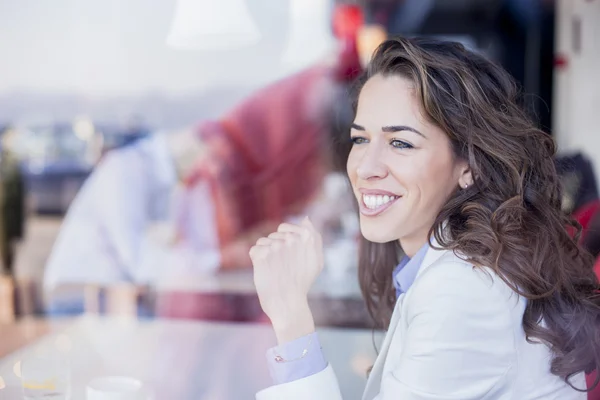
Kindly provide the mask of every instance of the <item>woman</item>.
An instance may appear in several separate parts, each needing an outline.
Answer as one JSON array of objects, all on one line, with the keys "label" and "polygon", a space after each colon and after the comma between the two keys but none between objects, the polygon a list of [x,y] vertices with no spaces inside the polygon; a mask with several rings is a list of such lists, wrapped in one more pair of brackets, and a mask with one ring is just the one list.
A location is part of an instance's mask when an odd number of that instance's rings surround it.
[{"label": "woman", "polygon": [[[517,104],[518,89],[505,71],[458,44],[427,39],[391,39],[379,46],[361,84],[351,136],[353,144],[346,167],[360,210],[361,231],[364,237],[359,272],[362,289],[372,316],[388,330],[378,357],[371,371],[363,399],[457,399],[585,399],[584,373],[600,365],[600,351],[598,282],[592,270],[592,260],[567,233],[565,226],[571,222],[561,214],[559,185],[553,162],[555,145],[551,137],[534,128]],[[298,225],[282,224],[277,232],[259,240],[250,253],[255,269],[255,282],[261,304],[272,323],[280,346],[269,351],[270,364],[276,385],[258,393],[257,399],[342,399],[335,376],[321,354],[310,309],[307,305],[307,293],[323,265],[320,237],[307,219]],[[400,247],[407,256],[400,262]]]}]

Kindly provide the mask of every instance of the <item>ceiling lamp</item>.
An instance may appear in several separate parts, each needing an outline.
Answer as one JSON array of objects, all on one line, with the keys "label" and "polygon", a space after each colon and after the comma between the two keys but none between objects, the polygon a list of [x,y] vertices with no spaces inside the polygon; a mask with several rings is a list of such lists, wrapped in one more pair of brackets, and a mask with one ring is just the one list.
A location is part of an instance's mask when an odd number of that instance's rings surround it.
[{"label": "ceiling lamp", "polygon": [[167,44],[172,47],[180,49],[201,50],[230,50],[255,45],[260,40],[261,36],[244,0],[178,0],[171,28],[167,38]]},{"label": "ceiling lamp", "polygon": [[287,71],[291,73],[295,71],[301,70],[317,63],[333,53],[337,43],[332,31],[331,18],[331,4],[330,0],[290,0],[290,23],[291,27],[288,33],[288,41],[282,57],[282,61]]}]

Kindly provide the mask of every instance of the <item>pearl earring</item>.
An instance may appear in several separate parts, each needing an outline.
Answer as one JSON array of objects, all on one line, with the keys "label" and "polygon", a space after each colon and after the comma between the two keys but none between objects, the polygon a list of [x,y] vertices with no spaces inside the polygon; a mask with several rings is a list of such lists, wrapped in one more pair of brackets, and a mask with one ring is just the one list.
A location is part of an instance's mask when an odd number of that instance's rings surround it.
[{"label": "pearl earring", "polygon": [[467,189],[469,185],[468,184],[467,182],[464,186],[465,189]]}]

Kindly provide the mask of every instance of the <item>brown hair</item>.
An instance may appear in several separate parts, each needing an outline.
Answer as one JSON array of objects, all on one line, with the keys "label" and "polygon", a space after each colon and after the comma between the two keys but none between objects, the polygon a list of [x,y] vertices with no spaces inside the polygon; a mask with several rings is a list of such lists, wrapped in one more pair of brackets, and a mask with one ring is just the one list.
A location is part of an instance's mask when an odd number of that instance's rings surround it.
[{"label": "brown hair", "polygon": [[[388,40],[378,48],[368,69],[358,82],[356,95],[366,80],[375,75],[400,75],[413,81],[425,116],[447,133],[456,156],[468,161],[475,181],[468,189],[455,191],[440,211],[430,232],[443,248],[460,252],[473,264],[488,266],[516,292],[528,300],[523,319],[523,327],[528,339],[546,343],[552,351],[551,372],[565,380],[582,371],[590,372],[600,366],[600,302],[598,281],[593,271],[593,258],[577,245],[578,236],[571,238],[565,228],[570,225],[580,230],[580,226],[561,212],[561,191],[553,159],[556,149],[552,138],[535,127],[519,104],[520,93],[512,78],[501,68],[480,55],[465,49],[461,44],[422,38],[397,38]],[[387,328],[395,301],[392,272],[402,253],[397,242],[381,244],[369,242],[363,238],[359,266],[360,284],[370,312],[379,326]]]}]

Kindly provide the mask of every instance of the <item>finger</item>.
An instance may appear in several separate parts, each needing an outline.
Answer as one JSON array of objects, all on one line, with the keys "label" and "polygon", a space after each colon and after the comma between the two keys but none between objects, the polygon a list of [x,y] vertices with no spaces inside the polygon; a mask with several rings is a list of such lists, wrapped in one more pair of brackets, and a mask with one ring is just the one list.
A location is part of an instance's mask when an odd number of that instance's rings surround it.
[{"label": "finger", "polygon": [[269,235],[269,239],[278,240],[288,241],[293,239],[293,238],[298,236],[298,234],[293,232],[274,232]]},{"label": "finger", "polygon": [[251,247],[248,254],[253,262],[259,260],[262,256],[264,253],[265,247],[256,245],[256,246]]},{"label": "finger", "polygon": [[309,217],[308,216],[303,219],[303,220],[301,224],[309,233],[309,237],[313,238],[318,243],[322,243],[322,238],[320,233],[315,227]]},{"label": "finger", "polygon": [[271,239],[264,237],[262,237],[258,239],[256,243],[257,246],[268,246],[272,243]]},{"label": "finger", "polygon": [[283,223],[281,224],[280,224],[277,231],[280,232],[286,232],[300,234],[304,233],[306,229],[305,227],[299,225],[288,223]]}]

